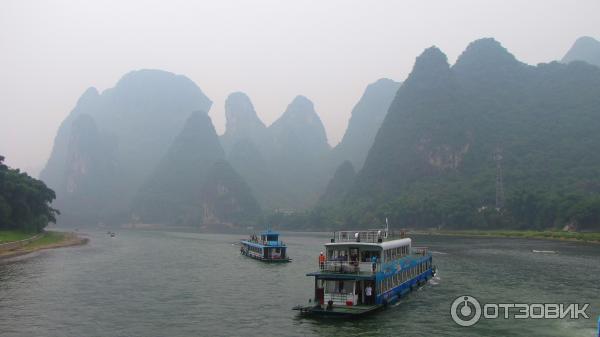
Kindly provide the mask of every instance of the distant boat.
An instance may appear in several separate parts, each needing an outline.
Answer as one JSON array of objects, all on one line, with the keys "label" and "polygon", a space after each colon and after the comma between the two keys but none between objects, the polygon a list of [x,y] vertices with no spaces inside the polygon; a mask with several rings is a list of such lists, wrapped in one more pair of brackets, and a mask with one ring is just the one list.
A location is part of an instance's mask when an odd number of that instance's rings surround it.
[{"label": "distant boat", "polygon": [[426,247],[413,247],[411,239],[402,237],[394,238],[388,237],[388,228],[380,230],[354,231],[335,232],[330,243],[325,244],[325,252],[320,255],[318,261],[319,270],[305,275],[315,277],[314,299],[309,300],[310,305],[293,307],[304,316],[317,316],[349,318],[367,315],[392,304],[434,277],[436,270],[432,263],[432,256]]},{"label": "distant boat", "polygon": [[279,241],[279,233],[269,230],[261,232],[259,236],[253,235],[248,239],[240,241],[240,254],[265,262],[290,262],[291,260],[287,254],[287,246],[281,241]]},{"label": "distant boat", "polygon": [[548,250],[532,250],[533,253],[537,253],[550,254],[556,254],[557,252],[558,251]]}]

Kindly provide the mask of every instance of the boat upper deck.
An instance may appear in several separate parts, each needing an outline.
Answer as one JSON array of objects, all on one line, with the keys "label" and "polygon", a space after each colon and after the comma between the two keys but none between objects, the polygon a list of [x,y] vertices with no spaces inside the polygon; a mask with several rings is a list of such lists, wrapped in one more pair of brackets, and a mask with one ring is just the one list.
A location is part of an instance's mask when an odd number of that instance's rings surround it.
[{"label": "boat upper deck", "polygon": [[368,229],[370,230],[365,230],[351,231],[353,230],[345,231],[340,231],[334,232],[332,242],[355,242],[376,243],[381,242],[388,237],[388,231],[379,229]]},{"label": "boat upper deck", "polygon": [[335,232],[330,243],[325,243],[325,250],[319,257],[319,272],[307,274],[308,276],[329,277],[336,279],[347,279],[352,278],[369,279],[379,272],[389,272],[391,266],[399,264],[406,266],[429,254],[426,247],[412,247],[412,240],[406,237],[404,232],[392,234],[385,229],[380,230],[344,231]]},{"label": "boat upper deck", "polygon": [[279,240],[279,233],[271,230],[266,231],[262,232],[258,235],[252,235],[249,239],[240,241],[243,243],[247,244],[251,246],[263,248],[264,247],[286,247],[285,243]]},{"label": "boat upper deck", "polygon": [[373,262],[326,260],[320,266],[319,271],[306,274],[306,276],[314,276],[322,278],[337,279],[354,279],[361,280],[373,279],[378,272],[390,272],[390,270],[395,269],[395,264],[408,265],[416,262],[430,255],[426,247],[414,247],[412,253],[397,258],[386,262]]}]

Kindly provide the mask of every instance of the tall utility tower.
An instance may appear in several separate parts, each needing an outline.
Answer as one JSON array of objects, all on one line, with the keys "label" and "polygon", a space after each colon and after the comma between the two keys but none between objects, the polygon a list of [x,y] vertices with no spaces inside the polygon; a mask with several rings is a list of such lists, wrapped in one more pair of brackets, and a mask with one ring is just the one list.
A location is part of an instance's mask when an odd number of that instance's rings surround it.
[{"label": "tall utility tower", "polygon": [[502,149],[498,147],[494,153],[494,160],[496,163],[496,198],[495,207],[498,212],[504,208],[504,189],[502,175],[502,168],[501,163],[503,158],[502,153]]}]

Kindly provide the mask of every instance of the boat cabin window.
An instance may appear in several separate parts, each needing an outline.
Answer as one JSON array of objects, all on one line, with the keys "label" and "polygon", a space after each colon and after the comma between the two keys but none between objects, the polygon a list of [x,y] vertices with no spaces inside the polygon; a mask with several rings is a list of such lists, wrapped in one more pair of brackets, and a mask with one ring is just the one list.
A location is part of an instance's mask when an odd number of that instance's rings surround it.
[{"label": "boat cabin window", "polygon": [[325,287],[326,289],[326,293],[352,293],[354,288],[354,281],[345,281],[327,280],[326,283]]},{"label": "boat cabin window", "polygon": [[327,252],[327,258],[328,260],[339,261],[347,261],[348,259],[348,254],[349,254],[347,249],[346,247],[344,248],[338,248],[328,249]]},{"label": "boat cabin window", "polygon": [[360,254],[360,261],[363,262],[372,262],[373,257],[376,257],[377,261],[380,261],[380,252],[378,251],[371,251],[365,250],[367,251],[361,251]]},{"label": "boat cabin window", "polygon": [[409,254],[409,246],[400,246],[402,247],[398,247],[385,250],[384,253],[386,261],[391,261],[399,259]]},{"label": "boat cabin window", "polygon": [[264,241],[276,241],[278,240],[278,236],[276,235],[272,235],[272,234],[270,235],[261,235],[261,240]]},{"label": "boat cabin window", "polygon": [[248,251],[256,252],[257,253],[261,253],[262,255],[262,248],[257,247],[253,246],[248,246]]}]

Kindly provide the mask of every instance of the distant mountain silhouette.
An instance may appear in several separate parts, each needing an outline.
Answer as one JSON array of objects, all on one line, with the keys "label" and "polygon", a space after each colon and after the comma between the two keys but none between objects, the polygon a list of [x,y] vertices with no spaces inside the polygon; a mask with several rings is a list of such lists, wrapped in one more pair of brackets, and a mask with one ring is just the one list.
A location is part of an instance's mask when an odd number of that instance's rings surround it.
[{"label": "distant mountain silhouette", "polygon": [[265,127],[258,117],[249,98],[241,92],[230,94],[226,102],[226,130],[221,140],[226,151],[228,160],[234,169],[247,181],[263,208],[268,209],[305,209],[315,204],[326,180],[325,159],[330,150],[323,124],[314,109],[313,103],[304,96],[297,96],[282,115],[270,127]]},{"label": "distant mountain silhouette", "polygon": [[301,209],[313,206],[318,199],[326,182],[325,159],[330,150],[323,124],[314,109],[313,103],[304,96],[297,96],[288,106],[284,113],[268,129],[273,141],[273,152],[268,155],[271,164],[287,195],[287,201],[279,207]]},{"label": "distant mountain silhouette", "polygon": [[93,118],[89,114],[81,113],[75,117],[70,129],[70,133],[65,153],[64,182],[60,191],[59,197],[53,205],[62,212],[68,215],[70,220],[74,222],[79,222],[91,219],[97,220],[102,218],[104,209],[115,207],[112,191],[115,187],[112,181],[115,173],[115,165],[116,147],[106,136],[101,134]]},{"label": "distant mountain silhouette", "polygon": [[226,128],[225,132],[221,138],[224,150],[229,153],[234,145],[241,140],[249,140],[255,145],[261,147],[262,152],[266,150],[264,147],[268,147],[272,145],[268,137],[267,127],[259,118],[250,99],[245,93],[239,92],[234,92],[227,97],[225,104],[226,124]]},{"label": "distant mountain silhouette", "polygon": [[[61,125],[56,136],[51,156],[40,176],[57,194],[56,204],[62,206],[60,221],[63,225],[70,223],[80,225],[115,221],[126,216],[133,197],[158,163],[192,111],[198,110],[208,111],[212,103],[193,82],[186,77],[159,70],[140,70],[128,73],[113,87],[100,94],[93,88],[88,89],[82,96],[73,110]],[[77,159],[94,158],[100,166],[110,168],[110,180],[97,180],[92,170],[78,171],[71,169],[79,165]],[[92,180],[102,191],[94,189],[86,191],[85,198],[77,201],[71,197],[74,188],[73,182]],[[83,114],[88,115],[95,126],[92,133],[74,131],[73,126],[78,117]],[[91,143],[96,145],[88,147],[89,153],[76,153],[72,138],[76,135],[82,144]],[[95,200],[102,194],[109,196],[106,204],[96,204]]]},{"label": "distant mountain silhouette", "polygon": [[223,160],[225,156],[212,122],[205,111],[195,111],[187,120],[181,132],[175,139],[153,173],[149,177],[135,198],[133,210],[136,218],[145,223],[173,223],[189,225],[199,224],[203,216],[201,206],[202,190],[207,178],[208,172],[217,161]]},{"label": "distant mountain silhouette", "polygon": [[358,102],[353,108],[348,126],[344,135],[341,141],[332,151],[331,155],[332,165],[336,167],[346,160],[350,160],[355,168],[360,169],[363,164],[369,150],[373,143],[375,136],[381,125],[392,101],[401,84],[389,79],[381,79],[369,85]]},{"label": "distant mountain silhouette", "polygon": [[336,204],[344,199],[354,183],[356,172],[351,162],[347,160],[342,163],[336,170],[332,178],[329,182],[324,192],[320,197],[318,205],[320,206]]},{"label": "distant mountain silhouette", "polygon": [[600,42],[597,40],[591,37],[584,36],[577,39],[573,45],[565,55],[562,60],[563,63],[568,63],[574,61],[583,61],[593,65],[600,66]]},{"label": "distant mountain silhouette", "polygon": [[299,95],[290,103],[285,111],[280,118],[275,121],[268,129],[272,133],[275,143],[276,151],[287,156],[291,151],[293,155],[298,155],[304,158],[316,158],[327,152],[330,148],[327,142],[327,136],[323,125],[319,117],[315,111],[313,103],[306,97]]},{"label": "distant mountain silhouette", "polygon": [[234,225],[243,224],[247,224],[257,225],[261,215],[261,209],[251,190],[242,177],[225,161],[221,160],[214,163],[208,172],[203,186],[201,199],[203,216],[202,223],[208,226],[212,225],[227,224]]},{"label": "distant mountain silhouette", "polygon": [[233,147],[227,157],[230,164],[244,179],[250,187],[262,207],[269,210],[285,207],[289,207],[288,192],[284,188],[276,169],[265,156],[261,150],[249,139],[240,139]]}]

